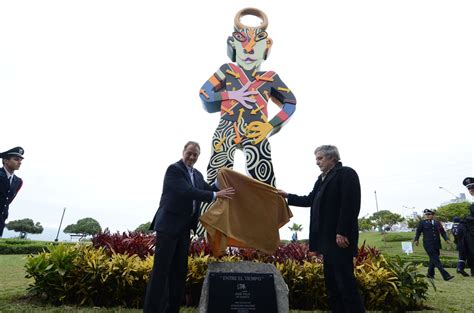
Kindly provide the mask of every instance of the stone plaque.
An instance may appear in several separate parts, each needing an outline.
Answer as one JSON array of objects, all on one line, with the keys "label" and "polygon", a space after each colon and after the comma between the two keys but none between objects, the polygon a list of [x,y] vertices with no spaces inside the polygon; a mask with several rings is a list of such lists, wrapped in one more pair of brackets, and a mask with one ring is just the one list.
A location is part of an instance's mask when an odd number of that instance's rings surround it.
[{"label": "stone plaque", "polygon": [[209,274],[209,292],[208,313],[252,313],[256,312],[277,313],[277,309],[276,296],[274,284],[274,278],[272,273],[248,273],[217,272]]},{"label": "stone plaque", "polygon": [[228,312],[235,313],[289,313],[288,292],[288,288],[281,275],[274,265],[270,264],[245,261],[237,262],[215,262],[209,264],[207,273],[203,284],[198,312],[201,313],[213,313],[211,312],[224,313]]}]

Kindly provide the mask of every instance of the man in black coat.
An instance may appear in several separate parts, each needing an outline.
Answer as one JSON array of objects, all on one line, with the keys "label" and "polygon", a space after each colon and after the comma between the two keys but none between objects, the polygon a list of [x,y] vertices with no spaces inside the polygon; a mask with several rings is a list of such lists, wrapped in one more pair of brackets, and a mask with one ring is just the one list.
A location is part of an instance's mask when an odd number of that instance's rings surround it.
[{"label": "man in black coat", "polygon": [[0,159],[1,157],[3,166],[0,170],[0,237],[2,237],[5,225],[5,222],[9,214],[9,206],[10,204],[16,196],[23,184],[22,179],[18,177],[13,173],[20,168],[23,158],[24,150],[20,147],[15,147],[0,154]]},{"label": "man in black coat", "polygon": [[190,229],[196,230],[201,202],[210,202],[216,198],[225,199],[230,199],[235,191],[232,187],[220,190],[215,185],[211,186],[205,182],[201,173],[193,167],[200,154],[200,147],[198,143],[190,141],[184,147],[182,159],[168,167],[165,175],[162,194],[159,207],[151,224],[151,229],[156,231],[156,239],[154,263],[145,295],[144,312],[151,313],[178,313],[184,291],[187,272],[188,256],[190,241]]},{"label": "man in black coat", "polygon": [[288,204],[303,207],[311,207],[309,240],[310,250],[321,253],[323,258],[325,281],[328,292],[329,304],[333,312],[365,312],[364,306],[358,290],[357,282],[354,275],[353,258],[357,255],[358,243],[358,216],[360,209],[360,185],[357,173],[351,168],[342,165],[337,147],[329,145],[324,145],[316,148],[315,153],[316,162],[322,173],[318,178],[310,194],[306,196],[300,196],[279,190],[280,194],[288,199]]},{"label": "man in black coat", "polygon": [[439,270],[444,280],[448,281],[455,277],[451,275],[444,269],[439,257],[440,256],[441,242],[440,235],[448,243],[450,243],[449,239],[441,223],[434,219],[435,212],[426,208],[423,212],[425,216],[425,220],[420,221],[417,227],[416,234],[414,240],[415,245],[418,247],[420,235],[423,234],[423,246],[429,257],[429,264],[427,276],[429,278],[434,278],[435,270],[435,266]]}]

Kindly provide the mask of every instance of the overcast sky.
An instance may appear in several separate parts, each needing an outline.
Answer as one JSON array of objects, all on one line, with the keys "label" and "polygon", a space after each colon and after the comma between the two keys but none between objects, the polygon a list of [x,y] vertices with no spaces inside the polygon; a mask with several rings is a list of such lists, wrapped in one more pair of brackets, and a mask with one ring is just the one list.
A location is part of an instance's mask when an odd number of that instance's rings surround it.
[{"label": "overcast sky", "polygon": [[[331,143],[339,147],[343,164],[353,167],[359,174],[362,187],[361,217],[376,212],[375,190],[379,208],[406,215],[427,208],[434,208],[465,191],[461,183],[464,177],[473,176],[474,58],[474,2],[470,1],[216,1],[0,1],[0,96],[1,118],[0,151],[19,145],[25,149],[25,159],[17,175],[24,179],[24,186],[10,207],[10,220],[30,218],[47,227],[58,228],[63,208],[67,207],[63,227],[85,217],[92,217],[113,231],[132,229],[152,219],[159,204],[164,173],[169,164],[180,159],[184,143],[190,139],[201,143],[202,151],[196,167],[205,173],[211,150],[211,138],[220,116],[207,113],[202,107],[198,92],[202,84],[227,60],[226,40],[233,30],[233,19],[238,10],[250,6],[263,10],[269,18],[268,33],[274,43],[268,60],[262,64],[261,70],[275,70],[297,98],[296,112],[279,133],[270,138],[277,187],[298,194],[309,194],[319,172],[312,155],[316,146]],[[303,224],[302,239],[308,236],[309,208],[292,208],[294,217],[287,226],[293,223]],[[244,156],[237,154],[236,169],[243,172]],[[282,238],[291,238],[286,225],[280,232]],[[269,102],[270,115],[275,114],[277,106]]]}]

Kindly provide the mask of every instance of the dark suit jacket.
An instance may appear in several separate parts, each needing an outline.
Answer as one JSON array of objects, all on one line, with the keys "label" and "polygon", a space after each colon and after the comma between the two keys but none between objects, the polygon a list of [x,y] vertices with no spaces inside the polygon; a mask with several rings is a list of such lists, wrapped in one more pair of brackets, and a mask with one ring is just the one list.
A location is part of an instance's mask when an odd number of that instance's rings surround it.
[{"label": "dark suit jacket", "polygon": [[22,186],[23,182],[21,178],[14,176],[13,177],[11,185],[10,184],[5,170],[2,166],[0,169],[0,209],[4,212],[8,213],[9,205],[13,200]]},{"label": "dark suit jacket", "polygon": [[[340,257],[352,257],[357,255],[358,233],[358,216],[360,209],[360,185],[358,175],[352,168],[342,166],[342,162],[338,162],[332,170],[327,175],[323,182],[321,174],[318,178],[311,193],[306,196],[300,196],[293,194],[288,194],[288,204],[291,205],[305,207],[311,207],[310,224],[310,250],[322,253],[325,257],[337,260]],[[336,243],[336,233],[347,237],[350,244],[348,248],[339,248]]]},{"label": "dark suit jacket", "polygon": [[6,220],[8,216],[9,206],[10,204],[16,196],[18,192],[22,186],[23,182],[21,178],[14,176],[13,177],[11,185],[10,184],[5,170],[2,166],[0,169],[0,237],[3,233],[3,229],[5,224],[5,220]]},{"label": "dark suit jacket", "polygon": [[[219,191],[215,186],[211,186],[205,182],[203,176],[198,170],[194,168],[194,178],[195,186],[193,186],[187,169],[182,160],[181,160],[169,166],[166,172],[163,185],[163,190],[159,207],[151,224],[150,229],[170,235],[179,235],[191,229],[196,229],[199,215],[199,210],[201,202],[211,202],[213,199],[213,191]],[[193,215],[193,201],[196,200],[196,211]]]},{"label": "dark suit jacket", "polygon": [[423,246],[429,250],[433,249],[438,250],[441,248],[441,244],[440,235],[442,236],[444,240],[448,240],[448,237],[442,225],[439,221],[433,220],[434,224],[431,220],[421,220],[418,224],[414,241],[418,241],[421,234],[423,234]]}]

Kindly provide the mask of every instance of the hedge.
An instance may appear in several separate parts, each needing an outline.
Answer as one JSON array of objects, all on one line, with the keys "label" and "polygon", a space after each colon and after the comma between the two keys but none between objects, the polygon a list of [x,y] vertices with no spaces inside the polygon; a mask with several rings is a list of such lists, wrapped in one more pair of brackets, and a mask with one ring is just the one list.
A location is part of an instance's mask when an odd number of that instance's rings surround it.
[{"label": "hedge", "polygon": [[[16,238],[10,239],[0,239],[0,255],[11,254],[35,254],[40,253],[44,251],[48,251],[48,247],[53,245],[57,245],[59,243],[55,243],[46,241],[34,241],[26,239],[14,239]],[[76,243],[63,243],[69,245],[73,245]]]}]

